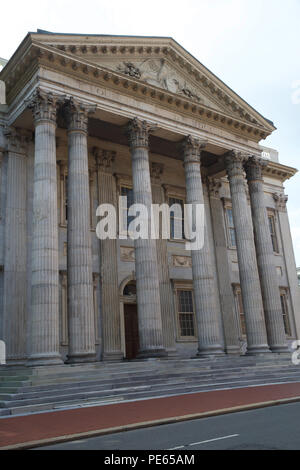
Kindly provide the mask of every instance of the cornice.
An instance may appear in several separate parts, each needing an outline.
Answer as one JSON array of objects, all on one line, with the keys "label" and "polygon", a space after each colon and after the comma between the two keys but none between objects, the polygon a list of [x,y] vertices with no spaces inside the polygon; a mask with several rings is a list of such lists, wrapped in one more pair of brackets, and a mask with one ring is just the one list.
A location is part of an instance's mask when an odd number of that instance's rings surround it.
[{"label": "cornice", "polygon": [[282,182],[283,182],[289,179],[295,175],[298,171],[298,170],[292,167],[287,166],[276,162],[268,161],[268,162],[267,166],[263,168],[263,175],[266,176],[274,177]]},{"label": "cornice", "polygon": [[[264,126],[241,109],[241,115],[238,119],[224,112],[217,111],[186,96],[180,95],[140,81],[123,73],[113,71],[85,59],[84,49],[89,47],[97,53],[101,50],[102,55],[105,46],[109,54],[124,53],[127,48],[123,45],[113,46],[108,50],[107,46],[85,45],[81,46],[81,56],[74,55],[69,49],[79,46],[70,45],[66,47],[59,44],[55,47],[42,44],[32,39],[30,44],[19,49],[0,75],[0,79],[5,81],[7,89],[7,98],[9,105],[20,91],[28,79],[30,79],[39,67],[42,67],[53,70],[100,85],[117,90],[123,94],[130,95],[142,100],[146,98],[155,104],[192,117],[215,127],[224,129],[236,135],[258,142],[267,137],[275,128],[264,121]],[[223,90],[215,88],[197,70],[192,70],[190,65],[184,63],[175,56],[170,48],[150,47],[145,49],[150,54],[165,54],[174,58],[199,82],[207,84],[207,88],[212,94],[223,98],[225,104],[230,105],[230,100]],[[15,59],[18,52],[22,54],[18,60]],[[139,46],[132,46],[134,52]],[[237,108],[232,101],[232,107]]]}]

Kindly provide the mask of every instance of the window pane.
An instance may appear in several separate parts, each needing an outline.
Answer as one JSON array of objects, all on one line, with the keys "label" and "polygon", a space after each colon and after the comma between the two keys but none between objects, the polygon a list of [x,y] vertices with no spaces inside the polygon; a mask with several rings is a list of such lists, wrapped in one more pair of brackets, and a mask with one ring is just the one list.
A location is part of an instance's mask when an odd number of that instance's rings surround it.
[{"label": "window pane", "polygon": [[286,296],[287,295],[283,294],[279,297],[281,298],[281,303],[283,318],[285,331],[286,335],[291,336],[291,331],[288,313],[288,309],[287,305]]},{"label": "window pane", "polygon": [[170,210],[170,232],[171,239],[178,239],[182,240],[184,237],[184,201],[181,199],[170,197],[169,200],[169,205],[170,209],[174,206],[173,210]]},{"label": "window pane", "polygon": [[270,215],[269,217],[268,215],[270,233],[272,242],[273,250],[276,253],[280,252],[279,251],[277,236],[276,231],[275,224],[275,220],[273,215]]},{"label": "window pane", "polygon": [[188,291],[180,290],[178,293],[179,320],[180,332],[180,337],[194,337],[195,335],[194,323],[193,300],[192,291]]},{"label": "window pane", "polygon": [[230,241],[231,247],[236,247],[236,237],[235,230],[236,229],[232,228],[230,230]]},{"label": "window pane", "polygon": [[233,248],[237,247],[236,246],[236,235],[235,230],[233,217],[233,213],[232,208],[227,208],[226,211],[227,224],[228,234],[228,238],[229,246]]},{"label": "window pane", "polygon": [[233,216],[233,214],[232,209],[227,209],[227,210],[228,226],[230,227],[234,227]]},{"label": "window pane", "polygon": [[179,314],[180,330],[180,335],[183,337],[193,337],[194,335],[194,329],[193,314]]},{"label": "window pane", "polygon": [[128,217],[128,210],[134,203],[133,193],[133,189],[131,188],[125,187],[121,187],[121,196],[127,197],[127,206],[122,208],[123,228],[123,230],[128,230],[129,224],[136,218],[133,216]]}]

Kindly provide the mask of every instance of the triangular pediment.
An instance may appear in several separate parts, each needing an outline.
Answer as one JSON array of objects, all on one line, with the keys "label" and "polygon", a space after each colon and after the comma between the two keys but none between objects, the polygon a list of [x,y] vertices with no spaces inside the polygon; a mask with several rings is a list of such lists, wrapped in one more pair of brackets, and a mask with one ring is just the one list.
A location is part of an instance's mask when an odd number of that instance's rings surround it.
[{"label": "triangular pediment", "polygon": [[[262,136],[270,134],[275,128],[271,121],[267,120],[254,109],[176,42],[171,38],[92,35],[74,35],[50,33],[38,29],[38,33],[29,33],[29,40],[38,47],[40,45],[46,48],[48,52],[52,50],[60,54],[60,63],[64,62],[63,56],[67,57],[65,62],[69,64],[72,57],[86,66],[92,65],[137,82],[157,89],[176,96],[180,99],[187,100],[204,108],[204,112],[210,113],[213,119],[216,113],[222,117],[215,118],[222,123],[226,119],[230,122],[230,118],[242,128],[250,126],[256,128],[256,132]],[[167,98],[168,102],[172,102],[171,98]]]}]

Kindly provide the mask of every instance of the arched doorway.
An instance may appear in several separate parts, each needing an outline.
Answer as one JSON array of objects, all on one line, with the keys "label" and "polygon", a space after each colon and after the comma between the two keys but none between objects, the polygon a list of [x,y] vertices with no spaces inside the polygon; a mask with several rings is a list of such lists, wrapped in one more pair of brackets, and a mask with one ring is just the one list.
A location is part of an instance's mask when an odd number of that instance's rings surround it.
[{"label": "arched doorway", "polygon": [[139,342],[138,319],[136,299],[136,284],[135,280],[131,279],[124,287],[122,294],[123,307],[124,315],[124,333],[125,359],[132,360],[136,358],[138,354],[139,350]]}]

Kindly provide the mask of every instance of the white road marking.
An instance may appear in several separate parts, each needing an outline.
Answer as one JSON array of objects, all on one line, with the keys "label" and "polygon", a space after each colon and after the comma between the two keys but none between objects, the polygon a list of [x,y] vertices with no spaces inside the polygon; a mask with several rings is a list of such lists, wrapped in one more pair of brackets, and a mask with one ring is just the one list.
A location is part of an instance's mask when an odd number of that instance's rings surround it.
[{"label": "white road marking", "polygon": [[227,439],[240,436],[238,435],[240,434],[233,434],[235,435],[230,435],[221,437],[208,440],[202,441],[195,443],[188,444],[181,446],[175,447],[167,450],[175,450],[182,449],[186,447],[197,445],[199,445],[216,441]]},{"label": "white road marking", "polygon": [[199,445],[202,444],[216,441],[220,440],[227,439],[235,437],[238,437],[239,435],[240,434],[235,434],[233,435],[232,435],[216,438],[209,440],[199,442],[195,443],[189,444],[189,446]]}]

